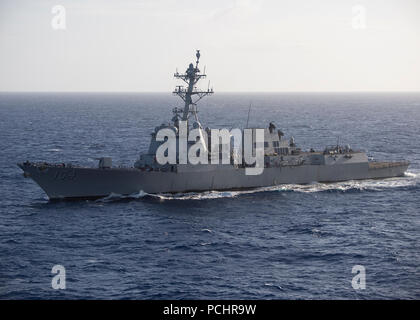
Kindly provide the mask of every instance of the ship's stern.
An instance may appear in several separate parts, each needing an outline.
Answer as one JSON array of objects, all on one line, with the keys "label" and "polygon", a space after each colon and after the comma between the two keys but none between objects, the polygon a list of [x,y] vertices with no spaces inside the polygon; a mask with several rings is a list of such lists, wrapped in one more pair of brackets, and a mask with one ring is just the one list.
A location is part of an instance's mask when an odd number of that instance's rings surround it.
[{"label": "ship's stern", "polygon": [[409,161],[400,161],[396,162],[369,162],[369,168],[368,170],[369,174],[369,178],[374,179],[388,178],[395,177],[399,177],[404,176],[409,167],[410,163]]}]

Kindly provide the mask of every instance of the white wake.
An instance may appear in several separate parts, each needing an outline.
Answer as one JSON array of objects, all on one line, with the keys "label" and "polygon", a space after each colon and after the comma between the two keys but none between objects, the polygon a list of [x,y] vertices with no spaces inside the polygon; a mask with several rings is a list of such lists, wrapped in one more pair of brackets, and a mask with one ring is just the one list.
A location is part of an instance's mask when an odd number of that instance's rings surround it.
[{"label": "white wake", "polygon": [[204,200],[226,198],[234,198],[242,195],[266,192],[296,192],[307,193],[335,191],[344,192],[351,190],[366,191],[379,191],[386,190],[390,188],[398,188],[414,186],[418,185],[420,181],[420,170],[407,172],[404,177],[400,177],[377,180],[351,180],[343,182],[331,183],[314,183],[302,185],[296,184],[286,184],[268,187],[262,187],[248,190],[236,191],[214,191],[196,192],[172,194],[149,194],[142,191],[138,193],[124,196],[116,194],[112,194],[104,198],[97,201],[112,201],[124,199],[140,199],[146,197],[156,198],[162,200]]}]

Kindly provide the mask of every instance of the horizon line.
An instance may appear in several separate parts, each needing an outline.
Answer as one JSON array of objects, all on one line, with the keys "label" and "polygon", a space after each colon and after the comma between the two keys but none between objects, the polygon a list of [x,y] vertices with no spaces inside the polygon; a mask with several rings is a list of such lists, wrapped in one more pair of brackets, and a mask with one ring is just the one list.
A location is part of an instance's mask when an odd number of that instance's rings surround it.
[{"label": "horizon line", "polygon": [[[299,93],[304,94],[315,94],[317,93],[322,94],[329,93],[327,94],[336,93],[391,93],[420,93],[420,90],[395,90],[390,91],[370,90],[351,90],[347,91],[218,91],[214,94],[277,94],[295,94]],[[98,90],[92,91],[38,91],[4,91],[0,90],[0,94],[34,94],[38,93],[43,94],[53,93],[68,94],[90,94],[94,93],[107,94],[171,94],[172,96],[172,92],[164,91],[96,91]]]}]

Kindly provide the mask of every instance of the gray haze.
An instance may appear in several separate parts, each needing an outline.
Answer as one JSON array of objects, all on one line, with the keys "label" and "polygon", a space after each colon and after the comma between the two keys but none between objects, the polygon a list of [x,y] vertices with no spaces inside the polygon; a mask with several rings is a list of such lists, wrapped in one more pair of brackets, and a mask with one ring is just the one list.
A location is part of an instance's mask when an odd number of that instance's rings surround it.
[{"label": "gray haze", "polygon": [[[171,76],[177,66],[181,72],[194,58],[195,49],[201,49],[203,62],[207,67],[207,72],[216,91],[420,91],[420,1],[416,0],[319,0],[216,0],[208,1],[186,0],[154,0],[146,1],[124,0],[0,0],[0,91],[170,91],[175,83]],[[52,29],[52,7],[62,5],[66,10],[66,29]]]}]

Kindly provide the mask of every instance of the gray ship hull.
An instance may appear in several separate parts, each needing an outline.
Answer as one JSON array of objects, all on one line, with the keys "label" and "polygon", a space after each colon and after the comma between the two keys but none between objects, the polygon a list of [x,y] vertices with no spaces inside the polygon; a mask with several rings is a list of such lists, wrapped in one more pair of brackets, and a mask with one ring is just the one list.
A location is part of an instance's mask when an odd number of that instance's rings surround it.
[{"label": "gray ship hull", "polygon": [[408,167],[409,162],[357,162],[331,165],[302,165],[265,168],[261,175],[245,175],[245,168],[238,168],[231,165],[179,165],[176,172],[164,171],[146,171],[135,168],[90,168],[78,167],[46,166],[31,164],[19,164],[23,171],[25,176],[33,179],[45,192],[51,200],[60,199],[91,199],[105,197],[111,194],[128,195],[138,193],[142,191],[148,193],[177,193],[197,191],[247,189],[285,184],[306,184],[314,182],[334,182],[350,180],[375,179],[403,176]]}]

